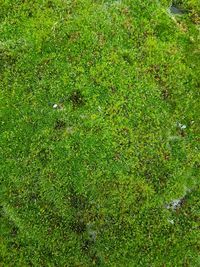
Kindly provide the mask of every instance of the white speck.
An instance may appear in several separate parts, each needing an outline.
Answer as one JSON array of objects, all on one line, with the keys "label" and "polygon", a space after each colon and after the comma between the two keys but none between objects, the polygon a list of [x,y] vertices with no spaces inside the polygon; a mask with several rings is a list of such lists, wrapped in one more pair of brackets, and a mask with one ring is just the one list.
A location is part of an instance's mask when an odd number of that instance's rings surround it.
[{"label": "white speck", "polygon": [[176,208],[178,208],[181,204],[182,199],[174,199],[176,200],[172,200],[166,207],[168,209],[173,208],[171,209],[176,210]]},{"label": "white speck", "polygon": [[182,196],[183,197],[181,197],[178,199],[174,199],[170,202],[165,205],[165,208],[170,209],[176,210],[178,208],[183,204],[185,197],[187,194],[192,192],[192,189],[185,186],[184,188],[184,192]]},{"label": "white speck", "polygon": [[177,123],[177,126],[182,130],[186,129],[187,126],[183,124],[179,123]]},{"label": "white speck", "polygon": [[180,206],[181,202],[181,199],[175,199],[177,200],[173,200],[171,204],[172,204],[173,209],[175,209]]},{"label": "white speck", "polygon": [[181,128],[182,129],[186,129],[186,125],[182,125]]},{"label": "white speck", "polygon": [[172,220],[168,219],[168,221],[169,223],[174,224],[174,220]]},{"label": "white speck", "polygon": [[54,109],[58,108],[58,106],[59,105],[55,104],[53,106]]}]

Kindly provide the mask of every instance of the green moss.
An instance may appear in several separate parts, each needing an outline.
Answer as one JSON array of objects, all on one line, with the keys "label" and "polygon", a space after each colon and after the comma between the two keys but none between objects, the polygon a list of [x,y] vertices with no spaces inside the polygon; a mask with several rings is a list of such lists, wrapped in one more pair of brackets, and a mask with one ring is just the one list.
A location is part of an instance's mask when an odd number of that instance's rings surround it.
[{"label": "green moss", "polygon": [[[170,1],[96,1],[88,0],[64,1],[60,0],[48,1],[0,1],[0,47],[1,163],[2,192],[1,197],[1,261],[4,266],[170,266],[199,266],[199,238],[198,234],[199,200],[199,110],[200,49],[199,44],[199,1],[181,1],[181,7],[190,10],[182,15],[169,14]],[[175,208],[165,208],[176,199],[180,199],[180,205]]]}]

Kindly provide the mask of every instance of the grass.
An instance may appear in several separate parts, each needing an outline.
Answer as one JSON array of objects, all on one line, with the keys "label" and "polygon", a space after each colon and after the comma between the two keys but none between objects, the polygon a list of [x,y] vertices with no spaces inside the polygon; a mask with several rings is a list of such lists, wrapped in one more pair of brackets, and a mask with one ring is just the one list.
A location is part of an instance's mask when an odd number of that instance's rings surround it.
[{"label": "grass", "polygon": [[[199,219],[199,143],[200,117],[199,111],[200,43],[199,26],[200,10],[199,1],[195,0],[173,1],[177,5],[189,11],[181,15],[174,16],[167,11],[171,1],[139,1],[61,0],[45,1],[0,0],[0,44],[1,166],[1,266],[123,266],[127,267],[152,266],[187,266],[196,267],[200,265],[199,252],[200,247],[198,227]],[[175,199],[180,199],[180,205],[175,209],[165,207]]]}]

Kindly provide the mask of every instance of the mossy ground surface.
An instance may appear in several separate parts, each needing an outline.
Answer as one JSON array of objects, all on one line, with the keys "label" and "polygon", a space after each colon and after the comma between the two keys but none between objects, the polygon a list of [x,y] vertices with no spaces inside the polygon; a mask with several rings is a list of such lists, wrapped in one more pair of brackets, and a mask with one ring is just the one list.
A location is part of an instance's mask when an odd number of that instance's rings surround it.
[{"label": "mossy ground surface", "polygon": [[[1,266],[62,266],[79,267],[83,266],[150,267],[200,266],[199,249],[199,183],[200,85],[200,37],[199,33],[200,5],[198,0],[173,1],[178,6],[188,11],[179,17],[169,13],[170,1],[140,0],[109,1],[91,0],[40,0],[36,1],[16,0],[0,0],[0,55],[1,177]],[[174,209],[165,207],[175,199],[180,199],[180,205]]]}]

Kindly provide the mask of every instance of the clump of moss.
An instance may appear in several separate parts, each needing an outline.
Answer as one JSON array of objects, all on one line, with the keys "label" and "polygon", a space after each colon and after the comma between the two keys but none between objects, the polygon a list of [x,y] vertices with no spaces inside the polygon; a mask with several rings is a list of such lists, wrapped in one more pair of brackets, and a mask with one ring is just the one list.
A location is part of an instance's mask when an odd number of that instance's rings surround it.
[{"label": "clump of moss", "polygon": [[198,216],[199,212],[199,165],[198,144],[199,124],[199,61],[199,0],[173,2],[189,12],[179,16],[168,12],[172,1],[96,1],[88,0],[64,1],[60,0],[46,1],[14,1],[8,0],[0,3],[0,17],[1,29],[0,36],[1,136],[1,173],[2,183],[1,206],[1,261],[4,266],[182,266],[199,266]]}]

